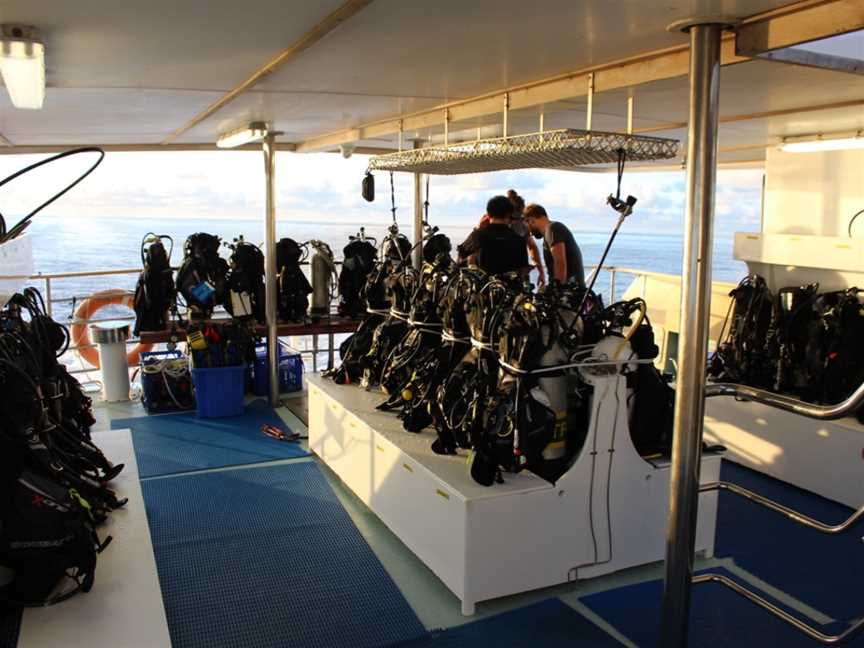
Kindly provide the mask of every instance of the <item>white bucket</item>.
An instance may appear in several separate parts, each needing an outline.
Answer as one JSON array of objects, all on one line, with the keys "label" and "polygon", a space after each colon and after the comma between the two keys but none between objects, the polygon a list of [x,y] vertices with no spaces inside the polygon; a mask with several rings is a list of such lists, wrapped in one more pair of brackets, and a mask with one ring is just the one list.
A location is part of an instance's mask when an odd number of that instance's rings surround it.
[{"label": "white bucket", "polygon": [[12,295],[22,290],[29,282],[28,277],[33,274],[33,264],[31,240],[29,236],[25,234],[0,245],[0,307],[4,306]]}]

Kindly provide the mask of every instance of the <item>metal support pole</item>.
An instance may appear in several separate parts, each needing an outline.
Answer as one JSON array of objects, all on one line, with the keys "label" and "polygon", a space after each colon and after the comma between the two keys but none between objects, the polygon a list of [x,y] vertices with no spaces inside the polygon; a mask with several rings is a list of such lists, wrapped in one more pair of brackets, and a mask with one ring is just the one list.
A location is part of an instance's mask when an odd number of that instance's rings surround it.
[{"label": "metal support pole", "polygon": [[313,369],[313,373],[317,371],[317,365],[319,348],[318,339],[318,333],[312,335],[313,345],[312,359]]},{"label": "metal support pole", "polygon": [[335,365],[335,336],[333,332],[329,332],[328,335],[328,371],[333,369]]},{"label": "metal support pole", "polygon": [[424,215],[423,202],[423,175],[418,173],[413,174],[414,180],[414,207],[413,230],[413,242],[415,246],[413,253],[413,264],[415,268],[420,269],[422,265],[422,254],[423,220]]},{"label": "metal support pole", "polygon": [[[412,263],[415,268],[419,270],[422,266],[422,250],[424,207],[423,185],[424,175],[417,173],[413,174],[414,184],[414,206],[413,229],[413,241],[414,247]],[[414,148],[420,148],[419,142],[415,142]]]},{"label": "metal support pole", "polygon": [[266,189],[265,238],[265,312],[266,316],[269,384],[269,403],[273,408],[279,404],[279,396],[278,359],[279,355],[277,327],[277,288],[275,190],[274,180],[275,170],[275,135],[269,132],[263,141],[263,148],[265,167]]},{"label": "metal support pole", "polygon": [[685,228],[678,354],[679,368],[677,381],[666,555],[666,568],[660,644],[665,648],[682,648],[687,645],[689,613],[697,520],[704,407],[704,394],[711,288],[712,230],[716,177],[721,35],[725,24],[691,24],[686,25],[690,39],[689,111]]},{"label": "metal support pole", "polygon": [[53,317],[52,290],[52,285],[50,277],[46,277],[44,281],[45,283],[45,297],[47,314],[49,317]]}]

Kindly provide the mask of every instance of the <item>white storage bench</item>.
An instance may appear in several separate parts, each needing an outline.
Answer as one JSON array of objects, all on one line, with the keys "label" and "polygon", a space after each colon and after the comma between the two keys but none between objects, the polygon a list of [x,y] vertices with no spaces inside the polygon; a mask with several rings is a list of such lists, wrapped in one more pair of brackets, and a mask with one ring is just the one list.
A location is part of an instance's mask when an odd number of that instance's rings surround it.
[{"label": "white storage bench", "polygon": [[[380,392],[367,392],[356,386],[338,385],[317,375],[309,375],[309,446],[345,483],[443,582],[461,601],[463,614],[472,615],[476,602],[607,573],[664,558],[669,476],[668,466],[656,466],[641,459],[633,448],[627,426],[625,383],[619,376],[596,377],[595,392],[605,396],[595,403],[586,445],[568,472],[554,485],[528,472],[504,475],[505,483],[484,487],[471,480],[465,456],[441,456],[431,451],[434,430],[416,434],[405,432],[395,414],[374,410],[385,398]],[[710,555],[713,551],[716,510],[716,492],[701,495],[697,549]],[[701,476],[705,482],[719,479],[720,456],[705,456]],[[616,399],[613,389],[621,390]]]}]

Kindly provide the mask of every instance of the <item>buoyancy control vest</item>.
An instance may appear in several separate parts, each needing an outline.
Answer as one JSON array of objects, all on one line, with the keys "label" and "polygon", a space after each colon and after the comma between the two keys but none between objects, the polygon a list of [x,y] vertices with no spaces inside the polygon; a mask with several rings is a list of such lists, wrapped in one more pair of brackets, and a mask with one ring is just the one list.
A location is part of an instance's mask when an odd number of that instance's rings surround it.
[{"label": "buoyancy control vest", "polygon": [[170,263],[171,250],[166,251],[163,241],[169,241],[173,249],[173,240],[168,236],[149,233],[143,239],[141,247],[141,255],[143,270],[137,281],[134,298],[134,308],[136,315],[134,334],[139,335],[141,331],[157,331],[167,329],[168,312],[175,307],[177,292]]},{"label": "buoyancy control vest", "polygon": [[312,287],[309,282],[301,267],[301,263],[306,257],[308,253],[307,249],[290,238],[281,238],[276,245],[276,259],[278,282],[278,313],[281,321],[301,322],[305,319],[309,305],[309,296],[312,291]]},{"label": "buoyancy control vest", "polygon": [[226,310],[234,317],[238,319],[253,319],[261,323],[265,322],[265,260],[263,252],[256,246],[243,240],[241,236],[228,246],[232,251],[229,261],[229,273],[227,278],[228,294],[225,304]]},{"label": "buoyancy control vest", "polygon": [[228,262],[219,255],[221,240],[218,236],[206,233],[197,233],[188,237],[184,245],[184,259],[177,273],[177,286],[187,305],[190,317],[194,319],[206,319],[211,316],[216,306],[226,304],[227,288]]},{"label": "buoyancy control vest", "polygon": [[352,237],[351,241],[343,250],[343,262],[338,281],[338,289],[339,295],[338,312],[342,317],[356,318],[365,312],[365,305],[362,294],[368,276],[374,267],[377,256],[377,250],[372,241],[365,238],[362,234],[357,237]]},{"label": "buoyancy control vest", "polygon": [[[0,548],[0,563],[14,571],[14,579],[0,590],[0,600],[13,605],[39,607],[57,603],[80,591],[89,592],[94,583],[97,555],[111,540],[110,536],[103,542],[99,540],[95,528],[95,522],[89,510],[91,504],[75,490],[62,485],[55,480],[29,471],[24,471],[12,482],[10,497],[3,509]],[[74,585],[64,587],[57,593],[58,586],[68,579]]]},{"label": "buoyancy control vest", "polygon": [[[382,378],[382,386],[391,397],[379,409],[399,408],[405,431],[418,432],[431,423],[428,400],[435,386],[442,335],[442,323],[438,314],[438,305],[454,263],[449,254],[449,239],[444,238],[433,241],[434,235],[424,247],[424,257],[433,260],[424,262],[410,302],[408,321],[410,330],[393,353]],[[430,243],[437,248],[427,255]]]},{"label": "buoyancy control vest", "polygon": [[[92,442],[89,428],[94,422],[90,400],[57,359],[68,348],[68,331],[45,314],[44,302],[36,290],[28,289],[14,296],[0,312],[0,401],[0,563],[16,571],[15,579],[0,591],[0,600],[22,605],[42,605],[54,603],[92,585],[96,554],[106,543],[99,542],[94,530],[113,510],[124,505],[107,485],[124,467],[112,465]],[[57,595],[53,590],[68,575],[76,584]]]},{"label": "buoyancy control vest", "polygon": [[709,363],[709,374],[721,380],[746,384],[763,388],[770,388],[775,384],[777,376],[777,333],[775,319],[775,298],[763,278],[757,275],[748,275],[730,293],[732,300],[724,327],[729,327],[724,338],[722,331],[717,349]]}]

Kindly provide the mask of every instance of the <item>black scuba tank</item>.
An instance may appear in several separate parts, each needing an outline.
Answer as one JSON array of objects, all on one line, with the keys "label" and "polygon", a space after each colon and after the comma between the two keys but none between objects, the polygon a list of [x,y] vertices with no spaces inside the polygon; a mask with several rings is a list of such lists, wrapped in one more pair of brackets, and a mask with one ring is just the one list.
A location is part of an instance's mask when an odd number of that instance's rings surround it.
[{"label": "black scuba tank", "polygon": [[302,322],[305,318],[309,303],[308,297],[312,291],[312,287],[301,268],[301,263],[308,255],[308,249],[290,238],[281,238],[276,245],[276,256],[278,291],[278,315],[280,320],[285,321]]},{"label": "black scuba tank", "polygon": [[215,235],[204,233],[197,233],[188,237],[184,245],[184,260],[178,271],[177,278],[177,286],[187,305],[190,317],[194,319],[208,319],[216,306],[226,304],[228,264],[219,254],[221,239]]},{"label": "black scuba tank", "polygon": [[341,316],[355,318],[365,312],[365,305],[362,298],[362,292],[368,277],[374,266],[377,256],[377,250],[372,239],[366,239],[361,228],[360,236],[351,237],[351,241],[343,250],[343,263],[338,280],[338,289],[339,295],[338,312]]},{"label": "black scuba tank", "polygon": [[244,241],[242,235],[228,246],[232,251],[229,263],[230,269],[227,281],[229,296],[225,303],[226,310],[234,317],[240,319],[253,319],[261,323],[265,322],[265,262],[263,252],[256,246]]},{"label": "black scuba tank", "polygon": [[[141,254],[143,270],[137,281],[133,305],[136,315],[134,330],[136,337],[142,330],[149,331],[163,330],[167,328],[168,311],[175,307],[177,292],[170,263],[170,259],[173,242],[170,236],[148,233],[144,238],[141,245]],[[171,247],[167,251],[162,241],[168,241]]]}]

